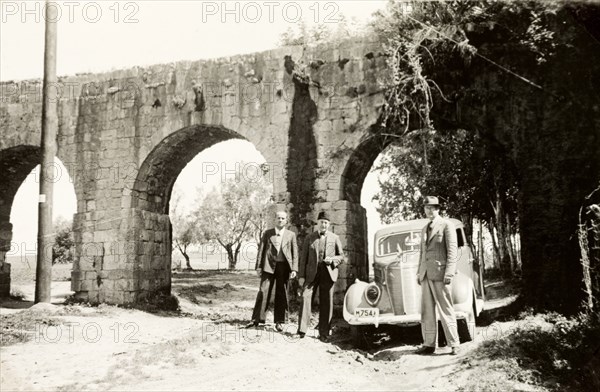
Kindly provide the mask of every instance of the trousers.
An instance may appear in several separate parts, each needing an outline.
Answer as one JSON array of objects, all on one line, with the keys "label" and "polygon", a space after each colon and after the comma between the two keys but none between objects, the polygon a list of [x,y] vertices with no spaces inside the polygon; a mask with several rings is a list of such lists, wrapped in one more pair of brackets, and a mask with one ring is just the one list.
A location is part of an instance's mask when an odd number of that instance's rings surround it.
[{"label": "trousers", "polygon": [[319,298],[319,336],[329,336],[330,327],[333,314],[333,305],[334,283],[326,269],[327,267],[324,263],[320,263],[314,280],[305,287],[302,294],[302,305],[300,311],[298,332],[306,333],[310,322],[311,314],[313,289],[318,286]]},{"label": "trousers", "polygon": [[274,285],[275,286],[274,311],[274,323],[285,323],[286,313],[288,309],[288,300],[287,293],[290,270],[288,262],[277,262],[275,265],[275,270],[273,274],[262,271],[261,280],[253,312],[252,319],[255,322],[265,323],[266,313],[270,299],[270,296]]},{"label": "trousers", "polygon": [[424,342],[424,346],[436,347],[438,330],[437,325],[436,305],[439,312],[441,323],[449,346],[456,347],[460,345],[458,334],[456,317],[453,304],[451,289],[451,285],[445,285],[443,281],[431,281],[426,276],[421,282],[422,297],[421,302],[421,330]]}]

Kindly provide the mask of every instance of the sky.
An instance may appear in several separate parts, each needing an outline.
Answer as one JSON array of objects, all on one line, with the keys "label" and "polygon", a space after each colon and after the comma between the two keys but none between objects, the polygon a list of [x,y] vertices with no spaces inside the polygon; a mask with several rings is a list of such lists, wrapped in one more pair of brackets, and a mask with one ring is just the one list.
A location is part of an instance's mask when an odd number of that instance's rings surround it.
[{"label": "sky", "polygon": [[[57,75],[71,75],[79,73],[96,72],[177,61],[207,59],[268,50],[277,46],[282,33],[291,28],[296,30],[302,21],[309,25],[323,23],[334,25],[342,14],[356,26],[368,22],[373,12],[384,7],[387,1],[373,0],[367,1],[155,1],[58,1],[53,3],[58,26]],[[42,1],[18,1],[0,0],[0,81],[42,78],[43,72],[44,26],[47,15]],[[35,168],[17,194],[12,208],[13,242],[34,247],[37,227],[37,196],[38,186]],[[229,141],[222,145],[217,145],[199,154],[181,173],[176,184],[191,192],[197,186],[192,179],[204,161],[222,161],[227,165],[234,166],[236,161],[261,162],[265,160],[249,142]],[[54,216],[71,219],[76,207],[73,185],[67,174],[55,184]],[[380,224],[379,216],[370,200],[378,189],[376,176],[370,172],[363,188],[362,205],[367,209],[370,239]]]},{"label": "sky", "polygon": [[[334,26],[342,13],[348,19],[356,18],[357,23],[366,23],[374,11],[384,7],[386,0],[313,1],[106,1],[57,1],[58,21],[57,71],[59,75],[71,75],[76,73],[95,72],[183,60],[194,60],[227,56],[266,50],[276,47],[281,34],[289,28],[296,28],[304,20],[307,24],[322,23]],[[43,77],[44,24],[46,16],[42,1],[19,1],[1,0],[0,5],[1,16],[0,31],[0,80],[17,80]]]}]

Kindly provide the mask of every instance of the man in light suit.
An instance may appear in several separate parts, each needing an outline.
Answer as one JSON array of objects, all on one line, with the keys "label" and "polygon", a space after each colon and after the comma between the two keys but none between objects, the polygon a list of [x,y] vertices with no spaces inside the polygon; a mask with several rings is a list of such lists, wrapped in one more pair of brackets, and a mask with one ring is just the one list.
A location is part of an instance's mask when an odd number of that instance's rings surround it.
[{"label": "man in light suit", "polygon": [[287,213],[279,210],[276,214],[276,227],[265,231],[262,235],[257,255],[256,271],[261,280],[252,317],[252,321],[246,328],[257,326],[261,323],[265,323],[265,315],[273,286],[275,282],[274,317],[277,331],[283,331],[282,325],[285,321],[286,311],[288,307],[288,300],[287,296],[288,280],[296,277],[298,266],[298,252],[296,234],[285,227],[287,223]]},{"label": "man in light suit", "polygon": [[330,331],[330,325],[333,313],[333,303],[334,287],[339,272],[337,268],[344,260],[341,242],[337,235],[328,231],[330,220],[327,213],[323,211],[318,214],[318,231],[309,234],[304,240],[299,265],[299,284],[302,288],[302,304],[299,317],[298,335],[303,338],[307,331],[311,316],[311,304],[314,287],[319,287],[319,339],[327,342]]},{"label": "man in light suit", "polygon": [[439,215],[440,207],[438,197],[426,196],[424,200],[425,215],[430,221],[423,229],[421,233],[421,246],[417,280],[422,289],[421,310],[421,326],[424,345],[415,352],[419,354],[434,354],[437,340],[437,328],[436,305],[439,312],[441,321],[448,343],[452,348],[451,355],[458,355],[459,341],[455,311],[454,312],[451,286],[453,278],[456,274],[458,254],[456,229],[452,223]]}]

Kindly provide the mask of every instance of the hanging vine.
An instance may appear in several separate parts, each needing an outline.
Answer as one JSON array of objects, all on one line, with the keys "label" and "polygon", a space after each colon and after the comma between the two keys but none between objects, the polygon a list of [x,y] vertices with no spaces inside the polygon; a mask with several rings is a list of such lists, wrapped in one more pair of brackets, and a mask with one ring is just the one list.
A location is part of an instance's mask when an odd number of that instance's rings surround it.
[{"label": "hanging vine", "polygon": [[[425,64],[435,65],[443,56],[450,57],[457,53],[468,63],[477,50],[469,43],[464,30],[464,11],[453,11],[451,7],[434,3],[413,3],[409,12],[400,4],[391,3],[387,10],[387,14],[381,14],[375,27],[379,35],[387,39],[386,50],[389,55],[388,63],[392,73],[391,84],[388,89],[382,115],[380,133],[386,136],[401,137],[414,129],[435,129],[430,115],[434,106],[434,92],[443,100],[448,101],[438,84],[427,73]],[[454,2],[453,6],[477,9],[466,2]],[[395,21],[392,23],[382,23],[382,21]],[[470,14],[476,14],[475,10]]]}]

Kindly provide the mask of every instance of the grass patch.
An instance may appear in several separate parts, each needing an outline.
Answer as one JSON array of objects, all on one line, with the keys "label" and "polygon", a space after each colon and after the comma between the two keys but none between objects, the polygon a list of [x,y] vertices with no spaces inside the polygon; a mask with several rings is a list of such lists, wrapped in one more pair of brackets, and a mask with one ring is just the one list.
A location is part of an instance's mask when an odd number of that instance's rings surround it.
[{"label": "grass patch", "polygon": [[200,299],[203,297],[210,296],[216,296],[219,292],[224,291],[226,292],[237,291],[237,289],[227,282],[224,286],[219,286],[212,284],[196,284],[191,286],[185,287],[178,289],[178,295],[186,299],[195,304],[200,304],[204,302]]},{"label": "grass patch", "polygon": [[114,312],[114,310],[119,308],[126,309],[135,309],[151,313],[156,313],[164,311],[175,312],[179,312],[179,301],[177,297],[171,294],[167,294],[163,292],[157,292],[155,293],[151,293],[141,298],[137,302],[130,304],[116,305],[101,303],[91,303],[86,300],[80,299],[73,295],[67,297],[64,303],[66,308],[70,308],[77,309],[77,307],[86,308],[93,308],[96,310],[95,315],[101,314],[104,315],[108,315]]},{"label": "grass patch", "polygon": [[53,317],[35,312],[23,311],[0,316],[0,346],[8,346],[13,344],[26,342],[32,340],[34,337],[37,325],[57,326],[61,324],[60,320]]},{"label": "grass patch", "polygon": [[152,313],[156,313],[164,311],[173,312],[177,312],[180,310],[179,305],[179,301],[177,297],[169,293],[159,292],[153,292],[143,297],[133,304],[124,306],[126,308],[132,308]]},{"label": "grass patch", "polygon": [[569,319],[555,313],[547,313],[533,316],[529,315],[508,325],[508,331],[497,338],[490,339],[484,342],[476,349],[472,358],[466,359],[464,363],[467,367],[480,366],[475,372],[468,390],[505,390],[512,389],[511,382],[519,382],[553,390],[587,391],[600,389],[600,315],[581,315]]}]

